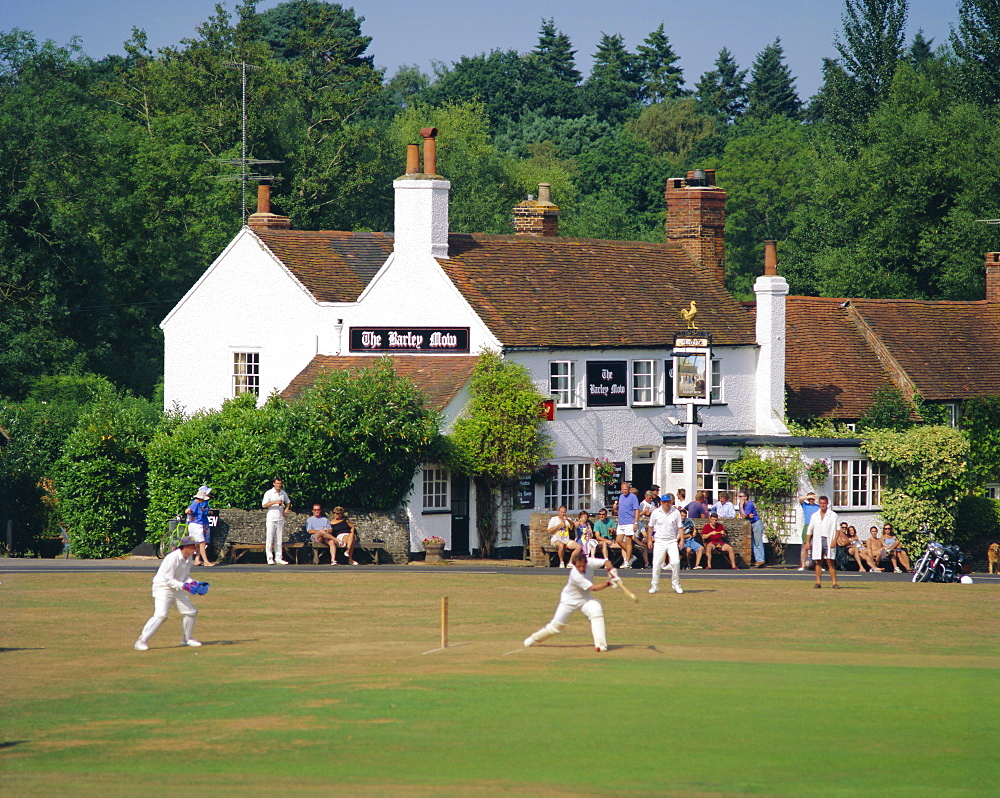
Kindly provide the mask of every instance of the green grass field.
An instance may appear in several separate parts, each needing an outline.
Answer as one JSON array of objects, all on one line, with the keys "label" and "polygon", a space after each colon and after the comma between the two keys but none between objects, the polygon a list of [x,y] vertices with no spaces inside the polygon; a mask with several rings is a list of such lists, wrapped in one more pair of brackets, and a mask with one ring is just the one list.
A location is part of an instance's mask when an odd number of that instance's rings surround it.
[{"label": "green grass field", "polygon": [[[529,650],[520,641],[551,618],[565,574],[461,574],[415,566],[405,572],[338,569],[239,573],[223,568],[200,576],[213,582],[210,595],[198,597],[200,649],[180,648],[180,618],[174,612],[143,654],[131,647],[152,608],[149,573],[5,575],[0,589],[4,686],[0,724],[0,791],[5,795],[227,793],[313,793],[435,795],[763,794],[992,795],[1000,791],[1000,630],[996,585],[923,585],[842,581],[846,589],[814,591],[809,580],[688,579],[686,595],[645,593],[645,582],[628,580],[640,603],[632,606],[618,591],[603,592],[611,651],[594,653],[586,619],[577,614],[565,633]],[[437,652],[440,597],[450,597],[450,648]]]}]

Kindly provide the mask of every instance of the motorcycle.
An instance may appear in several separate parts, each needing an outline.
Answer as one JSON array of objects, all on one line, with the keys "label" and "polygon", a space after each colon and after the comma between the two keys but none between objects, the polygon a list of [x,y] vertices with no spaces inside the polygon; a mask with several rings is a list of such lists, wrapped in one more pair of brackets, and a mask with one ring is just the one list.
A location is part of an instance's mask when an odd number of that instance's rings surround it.
[{"label": "motorcycle", "polygon": [[951,545],[944,545],[931,539],[928,543],[924,553],[914,568],[911,582],[959,582],[966,571],[965,566],[965,556],[957,546]]}]

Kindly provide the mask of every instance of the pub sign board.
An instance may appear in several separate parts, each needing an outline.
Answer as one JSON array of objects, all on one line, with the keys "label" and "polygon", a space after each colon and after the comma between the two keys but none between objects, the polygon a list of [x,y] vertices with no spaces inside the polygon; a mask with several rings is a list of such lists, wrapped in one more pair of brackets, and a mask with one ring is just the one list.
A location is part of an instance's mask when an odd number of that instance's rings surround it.
[{"label": "pub sign board", "polygon": [[349,333],[349,352],[378,352],[382,353],[403,352],[417,352],[428,354],[470,353],[470,328],[445,327],[423,328],[356,327],[351,327]]},{"label": "pub sign board", "polygon": [[673,362],[673,385],[674,391],[673,404],[678,404],[710,405],[711,381],[710,369],[712,357],[710,336],[703,334],[682,333],[676,335],[672,354]]},{"label": "pub sign board", "polygon": [[517,505],[519,509],[533,509],[535,502],[535,485],[533,477],[530,475],[520,477],[518,481],[517,498]]},{"label": "pub sign board", "polygon": [[628,361],[587,361],[586,367],[587,389],[587,407],[624,407],[628,405]]}]

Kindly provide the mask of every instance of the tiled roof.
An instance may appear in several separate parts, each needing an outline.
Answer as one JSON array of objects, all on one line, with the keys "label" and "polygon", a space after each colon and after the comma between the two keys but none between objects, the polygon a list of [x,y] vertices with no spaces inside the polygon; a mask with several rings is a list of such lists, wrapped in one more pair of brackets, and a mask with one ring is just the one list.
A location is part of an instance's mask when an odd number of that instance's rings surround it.
[{"label": "tiled roof", "polygon": [[[1000,394],[1000,304],[984,302],[850,299],[848,308],[844,299],[805,297],[788,297],[786,308],[787,339],[786,364],[787,411],[791,418],[826,417],[849,420],[858,418],[871,406],[873,394],[884,384],[900,384],[893,376],[895,370],[880,359],[879,350],[893,360],[922,397],[929,401],[958,401],[977,395]],[[870,330],[873,342],[864,336],[865,327]]]},{"label": "tiled roof", "polygon": [[[754,345],[755,333],[751,314],[720,285],[710,271],[695,263],[680,245],[554,237],[546,238],[450,234],[449,257],[438,262],[478,314],[505,346],[573,347],[657,346],[671,343],[673,334],[686,326],[679,313],[692,299],[698,303],[697,325],[720,345]],[[257,232],[258,237],[319,301],[355,301],[392,251],[392,237],[379,233],[276,231]]]},{"label": "tiled roof", "polygon": [[449,258],[439,260],[441,266],[492,331],[506,346],[581,347],[652,346],[672,343],[673,334],[686,326],[679,312],[696,299],[698,329],[710,333],[715,345],[754,345],[755,333],[752,315],[723,288],[709,270],[695,263],[680,245],[556,237],[527,237],[452,234],[449,238]]},{"label": "tiled roof", "polygon": [[787,415],[792,418],[831,418],[851,420],[859,418],[871,406],[874,393],[891,381],[889,373],[882,367],[844,308],[842,299],[789,296],[786,305],[786,365]]},{"label": "tiled roof", "polygon": [[979,395],[1000,395],[1000,303],[984,302],[855,299],[851,302],[863,321],[875,333],[916,386],[921,396],[928,401],[956,401]]},{"label": "tiled roof", "polygon": [[[478,360],[476,356],[456,356],[398,355],[392,358],[394,371],[399,375],[409,377],[426,396],[428,406],[435,411],[442,411],[468,381]],[[326,371],[355,368],[364,368],[372,365],[380,358],[373,356],[331,356],[317,355],[291,382],[281,393],[281,397],[287,400],[300,396],[306,388],[312,385],[320,374]]]},{"label": "tiled roof", "polygon": [[254,232],[267,247],[320,302],[348,302],[355,301],[394,249],[392,237],[382,233],[358,233],[331,231],[270,230]]}]

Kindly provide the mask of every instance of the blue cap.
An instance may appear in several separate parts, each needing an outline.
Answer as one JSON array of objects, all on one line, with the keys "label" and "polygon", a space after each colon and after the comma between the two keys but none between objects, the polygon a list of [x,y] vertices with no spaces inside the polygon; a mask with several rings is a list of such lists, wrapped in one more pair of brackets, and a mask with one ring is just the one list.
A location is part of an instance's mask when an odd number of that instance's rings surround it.
[{"label": "blue cap", "polygon": [[666,493],[659,497],[659,502],[669,502],[674,503],[674,498],[672,494]]}]

